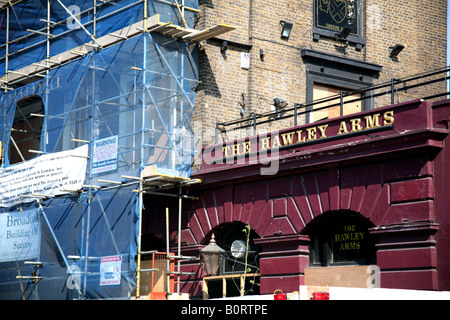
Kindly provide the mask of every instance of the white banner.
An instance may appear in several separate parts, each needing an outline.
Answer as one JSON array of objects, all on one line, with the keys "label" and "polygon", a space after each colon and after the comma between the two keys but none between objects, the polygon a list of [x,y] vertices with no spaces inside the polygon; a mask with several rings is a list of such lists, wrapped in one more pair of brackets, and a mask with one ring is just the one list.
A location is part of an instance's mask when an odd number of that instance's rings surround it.
[{"label": "white banner", "polygon": [[50,154],[45,154],[20,164],[5,168],[0,168],[0,207],[10,207],[22,203],[36,201],[32,198],[23,197],[24,195],[41,194],[53,196],[68,193],[60,189],[66,189],[79,190],[84,182],[86,172],[88,149],[89,145],[84,145],[73,150],[64,151]]},{"label": "white banner", "polygon": [[25,260],[37,258],[39,253],[40,235],[40,222],[39,215],[36,209],[33,210],[9,212],[0,214],[0,262]]}]

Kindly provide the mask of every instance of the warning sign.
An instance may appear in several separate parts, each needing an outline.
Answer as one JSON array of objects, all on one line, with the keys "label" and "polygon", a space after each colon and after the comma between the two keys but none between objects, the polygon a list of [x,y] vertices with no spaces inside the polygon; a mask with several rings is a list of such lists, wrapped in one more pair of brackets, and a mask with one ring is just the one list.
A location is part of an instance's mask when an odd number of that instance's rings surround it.
[{"label": "warning sign", "polygon": [[115,170],[117,169],[117,161],[118,139],[118,135],[94,141],[94,146],[93,155],[92,172],[93,174],[105,172]]},{"label": "warning sign", "polygon": [[121,265],[122,261],[121,256],[110,256],[106,257],[102,257],[100,267],[100,286],[116,285],[120,285],[121,275]]}]

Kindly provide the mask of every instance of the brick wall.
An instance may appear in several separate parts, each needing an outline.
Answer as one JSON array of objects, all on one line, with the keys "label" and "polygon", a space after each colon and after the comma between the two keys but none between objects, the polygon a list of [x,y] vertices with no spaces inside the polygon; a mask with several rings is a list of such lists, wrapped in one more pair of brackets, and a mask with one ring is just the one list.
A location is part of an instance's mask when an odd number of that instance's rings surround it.
[{"label": "brick wall", "polygon": [[[342,43],[338,43],[333,39],[321,37],[319,41],[313,41],[313,1],[262,0],[245,0],[223,1],[199,0],[201,12],[197,27],[204,28],[219,23],[223,23],[236,26],[236,30],[207,41],[200,52],[200,79],[202,83],[199,87],[194,118],[197,122],[197,134],[202,137],[203,146],[213,141],[215,124],[240,118],[241,104],[244,95],[246,103],[246,115],[252,112],[260,113],[269,111],[274,97],[278,97],[288,102],[290,107],[297,103],[303,103],[306,99],[306,69],[301,57],[299,49],[306,48],[381,65],[383,68],[376,83],[386,82],[393,78],[400,78],[444,67],[446,66],[446,3],[427,0],[413,3],[405,0],[394,1],[374,0],[363,1],[361,5],[362,17],[362,35],[367,44],[359,51],[350,42],[347,54],[342,51]],[[427,91],[410,90],[405,94],[397,94],[395,102],[402,102],[423,96],[434,90],[428,87]],[[280,38],[280,19],[295,23],[290,38],[286,40]],[[399,43],[407,46],[396,59],[389,58],[389,47]],[[269,130],[293,125],[293,120],[285,120],[281,123],[272,123],[260,129]],[[243,69],[240,64],[242,52],[248,52],[250,56],[250,69]],[[378,100],[375,107],[391,104],[388,96],[383,100]],[[228,40],[228,50],[221,53],[220,46],[223,40]],[[439,91],[445,89],[445,83],[438,83]],[[264,54],[263,60],[259,57],[261,48]],[[228,133],[225,139],[233,138],[232,134]]]}]

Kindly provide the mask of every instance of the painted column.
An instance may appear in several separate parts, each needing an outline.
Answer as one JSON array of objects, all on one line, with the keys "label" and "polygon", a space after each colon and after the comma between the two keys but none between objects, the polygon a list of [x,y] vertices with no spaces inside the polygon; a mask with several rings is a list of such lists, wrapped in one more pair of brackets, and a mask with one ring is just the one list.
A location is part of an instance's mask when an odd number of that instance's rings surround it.
[{"label": "painted column", "polygon": [[309,253],[308,246],[310,241],[308,236],[302,235],[289,235],[285,236],[278,236],[256,239],[254,240],[255,244],[259,245],[263,248],[260,254],[260,294],[270,294],[279,289],[285,292],[293,292],[299,290],[299,286],[304,284],[304,269],[309,266]]},{"label": "painted column", "polygon": [[438,224],[425,222],[409,223],[405,221],[404,225],[400,225],[370,229],[371,233],[378,236],[379,242],[376,246],[377,248],[377,263],[381,272],[381,288],[388,288],[434,290],[438,290],[438,283],[436,245],[435,234],[438,230]]}]

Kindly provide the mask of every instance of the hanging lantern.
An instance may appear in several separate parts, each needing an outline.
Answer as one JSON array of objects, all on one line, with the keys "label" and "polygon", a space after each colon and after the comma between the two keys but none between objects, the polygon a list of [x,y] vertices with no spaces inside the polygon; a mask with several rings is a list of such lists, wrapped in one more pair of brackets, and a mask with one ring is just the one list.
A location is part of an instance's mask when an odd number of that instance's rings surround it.
[{"label": "hanging lantern", "polygon": [[222,255],[225,251],[216,244],[215,237],[213,233],[211,239],[208,245],[201,250],[201,264],[203,269],[208,276],[212,276],[216,275],[222,259]]}]

